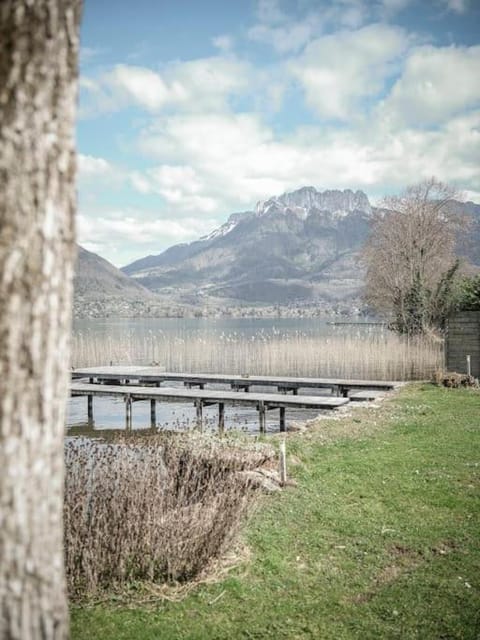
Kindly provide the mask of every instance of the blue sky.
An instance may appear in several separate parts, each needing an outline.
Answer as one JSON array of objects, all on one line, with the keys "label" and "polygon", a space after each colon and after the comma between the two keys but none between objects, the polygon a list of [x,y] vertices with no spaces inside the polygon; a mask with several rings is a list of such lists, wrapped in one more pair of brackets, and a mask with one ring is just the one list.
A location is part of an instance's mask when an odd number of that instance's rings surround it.
[{"label": "blue sky", "polygon": [[223,223],[231,212],[254,209],[256,202],[308,184],[322,189],[363,189],[373,201],[433,175],[456,186],[467,198],[480,203],[480,0],[135,0],[85,0],[82,34],[80,90],[77,136],[79,155],[79,196],[78,235],[80,243],[120,266],[149,254],[156,254],[175,243],[193,241]]}]

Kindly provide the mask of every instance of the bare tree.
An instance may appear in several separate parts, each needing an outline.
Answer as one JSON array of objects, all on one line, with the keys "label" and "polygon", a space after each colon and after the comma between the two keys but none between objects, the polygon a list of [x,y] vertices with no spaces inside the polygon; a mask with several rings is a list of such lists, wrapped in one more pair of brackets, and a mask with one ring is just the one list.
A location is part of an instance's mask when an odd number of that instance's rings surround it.
[{"label": "bare tree", "polygon": [[64,416],[68,380],[72,276],[74,255],[75,153],[73,137],[76,97],[80,10],[81,0],[1,0],[0,5],[0,637],[4,640],[65,638],[69,631],[64,580],[62,538],[63,455]]},{"label": "bare tree", "polygon": [[465,223],[465,219],[455,213],[450,204],[457,194],[454,189],[433,178],[408,188],[402,195],[385,198],[374,217],[370,236],[363,251],[363,260],[367,268],[366,281],[366,299],[373,308],[392,317],[392,327],[403,333],[422,333],[430,326],[441,322],[448,309],[450,293],[458,267],[455,249],[457,234]]}]

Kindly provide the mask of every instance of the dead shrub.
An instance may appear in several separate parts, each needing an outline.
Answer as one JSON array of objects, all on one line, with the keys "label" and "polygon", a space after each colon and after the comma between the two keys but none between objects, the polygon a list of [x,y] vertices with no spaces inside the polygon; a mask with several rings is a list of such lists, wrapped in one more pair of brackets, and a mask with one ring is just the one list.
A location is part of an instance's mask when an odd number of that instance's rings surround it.
[{"label": "dead shrub", "polygon": [[235,535],[257,492],[256,487],[238,472],[255,468],[269,461],[274,456],[270,448],[256,446],[248,448],[228,446],[211,438],[165,435],[122,437],[108,443],[83,439],[67,441],[65,450],[66,466],[64,514],[66,571],[70,597],[77,598],[132,581],[148,581],[158,583],[190,580],[205,568],[211,560],[223,553]]},{"label": "dead shrub", "polygon": [[466,387],[479,388],[479,381],[474,377],[470,375],[456,372],[446,372],[441,375],[434,376],[434,382],[440,386],[443,386],[449,388],[457,388]]}]

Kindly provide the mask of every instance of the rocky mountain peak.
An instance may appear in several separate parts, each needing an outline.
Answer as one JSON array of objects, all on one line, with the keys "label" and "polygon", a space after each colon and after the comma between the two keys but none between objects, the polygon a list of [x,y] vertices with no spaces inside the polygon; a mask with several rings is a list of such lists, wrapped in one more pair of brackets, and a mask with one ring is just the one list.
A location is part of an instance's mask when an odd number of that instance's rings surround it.
[{"label": "rocky mountain peak", "polygon": [[332,190],[318,191],[312,186],[308,186],[257,203],[256,210],[257,216],[275,212],[289,210],[303,219],[307,218],[311,211],[315,210],[331,212],[335,217],[342,218],[355,210],[370,215],[372,211],[368,198],[364,192],[358,190],[354,192],[350,189],[342,190]]}]

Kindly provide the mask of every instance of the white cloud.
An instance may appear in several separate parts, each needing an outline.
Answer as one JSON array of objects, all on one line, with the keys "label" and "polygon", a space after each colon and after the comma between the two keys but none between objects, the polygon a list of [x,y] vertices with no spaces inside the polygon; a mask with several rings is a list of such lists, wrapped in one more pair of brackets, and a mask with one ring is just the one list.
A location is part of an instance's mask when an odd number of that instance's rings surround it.
[{"label": "white cloud", "polygon": [[391,17],[405,9],[413,0],[381,0],[380,7],[380,12],[382,13],[387,17]]},{"label": "white cloud", "polygon": [[183,99],[182,88],[178,84],[174,84],[168,87],[160,75],[149,69],[141,67],[122,65],[118,65],[104,77],[104,82],[111,89],[119,94],[127,102],[131,101],[149,110],[155,111],[161,108],[169,101],[177,101]]},{"label": "white cloud", "polygon": [[415,49],[408,59],[402,76],[398,79],[380,110],[384,117],[402,124],[417,125],[421,126],[438,124],[459,113],[480,104],[480,85],[478,81],[480,65],[480,46],[470,47],[456,47],[436,48],[429,45]]},{"label": "white cloud", "polygon": [[322,23],[322,15],[325,11],[309,10],[306,15],[299,18],[294,18],[283,11],[278,0],[260,0],[257,4],[257,22],[248,30],[247,35],[249,39],[272,46],[279,53],[285,53],[298,51],[318,32]]},{"label": "white cloud", "polygon": [[465,200],[470,201],[477,203],[480,203],[480,191],[464,190],[463,193]]},{"label": "white cloud", "polygon": [[217,203],[214,199],[203,194],[204,185],[194,169],[190,166],[174,165],[161,165],[147,170],[144,175],[133,175],[133,184],[139,191],[145,194],[153,193],[161,195],[170,205],[176,205],[181,209],[187,211],[195,211],[199,213],[211,213],[217,210]]},{"label": "white cloud", "polygon": [[113,166],[106,160],[104,158],[96,157],[90,155],[78,154],[77,160],[79,173],[81,177],[89,178],[89,177],[101,175],[107,175],[113,173]]},{"label": "white cloud", "polygon": [[469,2],[468,0],[444,0],[446,5],[447,9],[456,13],[463,14],[468,10]]},{"label": "white cloud", "polygon": [[174,243],[197,239],[225,221],[230,212],[252,208],[256,201],[306,185],[313,185],[320,189],[333,188],[363,188],[369,196],[375,198],[433,175],[471,193],[480,193],[480,110],[453,119],[433,130],[423,130],[407,127],[396,129],[383,122],[374,127],[368,122],[354,129],[306,127],[289,136],[278,136],[254,114],[186,114],[168,117],[148,128],[140,142],[142,151],[156,159],[157,164],[144,171],[135,171],[130,176],[142,196],[161,195],[166,204],[159,203],[157,215],[150,210],[134,209],[107,212],[96,209],[94,201],[83,205],[79,225],[81,243],[118,264],[124,264],[147,253],[157,253]]},{"label": "white cloud", "polygon": [[107,51],[104,48],[94,47],[81,46],[80,51],[80,59],[81,63],[85,64],[90,62]]},{"label": "white cloud", "polygon": [[152,112],[157,112],[167,107],[189,111],[216,110],[226,109],[230,97],[248,90],[251,71],[249,65],[231,56],[215,56],[190,61],[169,63],[160,73],[145,67],[129,65],[118,65],[98,78],[81,78],[81,85],[86,106],[82,105],[84,114],[101,111],[115,110],[133,104]]},{"label": "white cloud", "polygon": [[285,21],[289,18],[280,7],[280,3],[279,0],[258,0],[256,11],[258,21],[270,24],[274,24]]},{"label": "white cloud", "polygon": [[248,30],[248,37],[252,40],[268,44],[272,46],[277,52],[282,53],[294,52],[300,50],[313,36],[318,31],[321,17],[317,14],[312,14],[297,22],[293,21],[278,25],[273,26],[268,23],[258,23]]},{"label": "white cloud", "polygon": [[359,107],[361,99],[376,96],[383,90],[385,81],[392,73],[394,69],[393,65],[405,51],[408,45],[408,38],[404,31],[399,28],[380,24],[374,24],[355,31],[342,31],[316,39],[309,44],[302,55],[290,63],[290,70],[303,87],[307,104],[321,117],[330,119],[343,120],[349,119]]},{"label": "white cloud", "polygon": [[457,181],[462,188],[480,189],[478,166],[480,162],[480,112],[459,117],[434,131],[420,131],[406,127],[394,129],[384,122],[374,128],[369,120],[355,130],[330,127],[308,127],[289,136],[279,137],[254,114],[190,115],[172,117],[145,131],[140,144],[144,152],[168,164],[147,172],[146,177],[151,187],[164,195],[169,191],[180,194],[179,205],[188,207],[188,199],[201,196],[213,205],[211,211],[224,217],[235,209],[252,207],[257,200],[308,184],[321,188],[363,188],[374,195],[389,187],[398,188],[432,175],[447,181]]},{"label": "white cloud", "polygon": [[[260,0],[257,5],[257,21],[247,32],[248,37],[252,40],[270,45],[279,53],[298,52],[309,42],[326,31],[334,32],[340,29],[356,30],[368,22],[374,22],[378,20],[389,20],[406,8],[414,0],[335,0],[312,3],[312,2],[297,3],[297,15],[287,14],[281,7],[277,0]],[[444,0],[457,5],[464,4],[467,0]],[[302,7],[302,3],[305,10],[298,15],[298,9]],[[291,8],[292,4],[284,3]]]},{"label": "white cloud", "polygon": [[222,52],[226,53],[232,51],[234,44],[234,37],[225,34],[217,36],[212,39],[212,44]]},{"label": "white cloud", "polygon": [[196,217],[179,217],[174,213],[163,213],[157,219],[145,219],[145,212],[132,210],[124,211],[116,210],[103,212],[93,211],[79,213],[77,217],[78,242],[87,249],[97,252],[118,266],[124,265],[149,253],[157,253],[173,244],[190,241],[208,233],[216,226],[216,221],[210,218],[204,219]]},{"label": "white cloud", "polygon": [[[310,184],[320,188],[363,188],[373,199],[433,175],[475,195],[480,193],[480,99],[477,78],[480,61],[480,47],[448,47],[418,46],[418,38],[400,28],[381,22],[358,28],[373,17],[386,20],[406,8],[412,0],[341,0],[319,3],[264,0],[258,3],[257,22],[248,33],[250,38],[267,43],[288,57],[254,68],[231,52],[234,43],[231,35],[219,35],[211,41],[220,53],[213,57],[167,64],[159,70],[134,65],[118,65],[96,77],[81,78],[82,92],[91,98],[90,109],[112,110],[134,105],[145,112],[134,121],[143,123],[137,141],[126,140],[123,152],[133,145],[132,163],[139,152],[152,166],[141,170],[133,164],[130,169],[116,167],[105,159],[84,154],[79,156],[79,176],[85,188],[79,221],[80,241],[120,265],[148,253],[157,253],[171,244],[197,239],[225,221],[230,212],[252,208],[257,200]],[[98,193],[106,186],[132,186],[139,204],[137,209],[104,210],[96,205]],[[323,122],[294,129],[300,110],[283,120],[282,102],[296,100],[303,108],[302,99]],[[249,97],[251,112],[233,113],[232,97]],[[459,0],[438,0],[459,13],[467,6]],[[325,36],[321,30],[334,26],[342,28]],[[286,15],[284,8],[296,8],[295,16]]]},{"label": "white cloud", "polygon": [[369,14],[372,8],[372,4],[361,0],[344,0],[332,4],[327,14],[328,21],[333,24],[352,29],[356,29],[366,22]]},{"label": "white cloud", "polygon": [[[260,197],[266,188],[271,187],[274,181],[263,175],[268,166],[275,162],[275,158],[270,156],[273,133],[261,124],[260,120],[253,114],[233,114],[208,114],[174,116],[161,121],[145,131],[140,142],[140,147],[142,151],[172,165],[183,165],[182,171],[173,172],[169,167],[167,173],[156,174],[164,183],[165,175],[184,178],[187,174],[185,167],[193,167],[194,173],[190,171],[188,175],[195,178],[192,182],[197,192],[218,202],[218,209],[235,200],[246,204],[251,203],[252,197]],[[283,161],[281,156],[277,158],[277,172]]]}]

